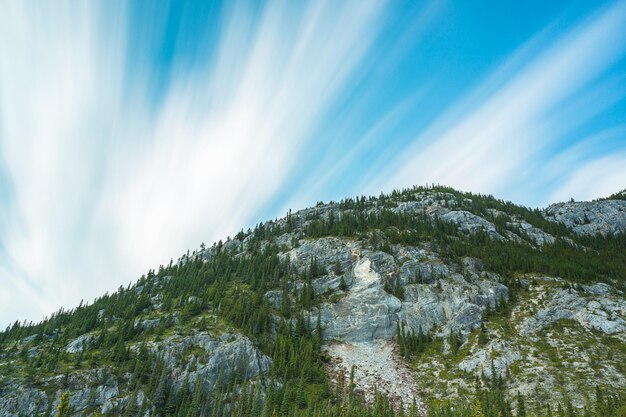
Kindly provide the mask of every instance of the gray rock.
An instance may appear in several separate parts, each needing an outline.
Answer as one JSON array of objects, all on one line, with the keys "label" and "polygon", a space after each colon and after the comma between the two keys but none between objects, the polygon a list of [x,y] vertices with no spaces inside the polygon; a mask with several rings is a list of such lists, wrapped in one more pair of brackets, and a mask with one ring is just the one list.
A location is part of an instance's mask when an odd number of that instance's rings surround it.
[{"label": "gray rock", "polygon": [[457,224],[460,231],[467,233],[476,233],[479,231],[484,231],[493,239],[500,240],[504,240],[506,239],[497,232],[494,224],[481,217],[466,211],[461,210],[459,211],[451,211],[442,215],[440,219]]},{"label": "gray rock", "polygon": [[[261,353],[247,337],[237,333],[225,333],[219,336],[202,332],[188,336],[172,336],[161,342],[150,342],[146,344],[147,348],[161,356],[168,367],[171,380],[175,389],[180,389],[183,383],[193,384],[198,378],[208,389],[212,389],[218,381],[220,375],[226,379],[235,372],[241,379],[251,379],[268,373],[271,365],[271,359]],[[25,386],[22,382],[14,381],[0,387],[0,417],[6,417],[18,415],[37,415],[51,409],[55,411],[65,390],[71,392],[70,403],[75,412],[82,415],[86,410],[97,409],[104,414],[116,413],[128,400],[128,395],[121,392],[116,378],[106,367],[94,370],[74,372],[66,377],[59,375],[48,380],[46,384],[60,387],[51,402],[44,391]],[[76,352],[88,338],[84,335],[72,342],[72,352]],[[186,353],[197,348],[203,349],[204,354],[188,357]],[[141,346],[135,345],[130,348],[137,351]],[[138,402],[143,401],[143,394],[137,398]],[[189,366],[192,360],[196,366]]]},{"label": "gray rock", "polygon": [[95,341],[95,336],[91,334],[86,334],[78,337],[69,343],[66,347],[66,352],[71,353],[77,353],[81,352],[92,343]]},{"label": "gray rock", "polygon": [[353,276],[350,272],[339,276],[335,275],[326,275],[317,279],[313,280],[312,284],[314,291],[316,295],[320,295],[333,292],[339,290],[341,285],[341,279],[343,278],[347,286],[351,286],[353,282]]},{"label": "gray rock", "polygon": [[435,328],[440,328],[439,335],[449,335],[450,331],[468,333],[473,329],[479,327],[482,321],[482,315],[487,305],[493,307],[502,299],[508,299],[508,289],[500,283],[491,281],[480,281],[471,283],[443,281],[436,285],[419,284],[407,286],[405,290],[405,301],[402,307],[401,317],[405,325],[418,332],[420,327],[425,332],[429,332]]},{"label": "gray rock", "polygon": [[301,271],[303,271],[310,267],[312,260],[315,259],[319,264],[329,269],[331,269],[337,262],[343,271],[350,270],[353,264],[353,259],[357,254],[352,252],[357,249],[357,245],[353,242],[349,240],[332,237],[313,240],[304,240],[300,246],[282,254],[278,255],[283,259],[289,258],[292,263]]},{"label": "gray rock", "polygon": [[159,325],[160,321],[160,319],[156,319],[136,320],[135,319],[134,327],[136,328],[140,327],[143,331],[144,330],[155,328]]},{"label": "gray rock", "polygon": [[61,397],[65,391],[70,391],[70,404],[75,413],[82,415],[88,409],[97,408],[103,413],[112,410],[120,394],[117,380],[107,367],[93,370],[76,372],[71,374],[66,378],[61,375],[50,380],[49,382],[62,387],[54,393],[51,410],[57,410]]},{"label": "gray rock", "polygon": [[539,331],[551,324],[560,320],[567,319],[575,320],[585,328],[597,330],[607,334],[614,334],[626,332],[626,301],[612,297],[607,297],[587,299],[573,289],[560,289],[553,293],[546,306],[525,321],[523,325],[524,334],[531,334]]},{"label": "gray rock", "polygon": [[45,412],[48,408],[49,402],[45,391],[30,387],[25,386],[15,381],[11,381],[2,388],[0,388],[0,417],[11,417],[23,415],[33,416]]},{"label": "gray rock", "polygon": [[[176,375],[173,385],[178,389],[185,383],[189,383],[192,390],[194,384],[198,377],[207,390],[212,389],[218,382],[218,376],[227,380],[235,371],[240,378],[251,379],[268,373],[271,365],[271,358],[261,353],[248,338],[239,334],[225,334],[217,338],[202,333],[194,336],[183,338],[176,342],[174,350],[185,349],[195,346],[200,347],[206,351],[204,358],[198,358],[195,370],[185,369]],[[171,363],[171,359],[166,362]]]},{"label": "gray rock", "polygon": [[321,308],[321,322],[325,339],[332,339],[357,342],[370,341],[376,339],[390,339],[394,336],[401,304],[399,299],[383,291],[384,281],[380,274],[372,267],[376,263],[379,269],[383,271],[389,267],[386,256],[378,254],[372,254],[374,262],[368,257],[364,257],[357,262],[353,271],[354,281],[346,296],[334,304],[324,303]]},{"label": "gray rock", "polygon": [[482,347],[458,364],[458,368],[467,372],[472,372],[479,376],[483,372],[487,378],[491,378],[494,370],[498,376],[504,374],[509,366],[516,361],[522,359],[521,353],[506,341],[496,340],[491,342],[483,348]]},{"label": "gray rock", "polygon": [[594,235],[599,234],[603,235],[620,233],[626,231],[626,200],[602,200],[604,201],[584,202],[571,202],[552,204],[542,211],[544,216],[547,220],[562,223],[576,233],[583,235]]},{"label": "gray rock", "polygon": [[412,329],[417,333],[421,327],[422,331],[427,333],[444,322],[446,319],[446,314],[436,287],[428,285],[417,284],[407,286],[405,290],[405,299],[407,302],[403,303],[401,317],[405,325]]},{"label": "gray rock", "polygon": [[28,336],[23,338],[18,342],[21,344],[27,344],[33,341],[37,338],[38,335],[36,334],[34,335]]},{"label": "gray rock", "polygon": [[230,253],[236,253],[241,251],[243,246],[243,244],[240,240],[236,239],[228,239],[223,245],[223,250],[224,250]]},{"label": "gray rock", "polygon": [[508,222],[507,225],[519,228],[524,236],[531,240],[535,244],[540,246],[548,244],[553,244],[556,242],[556,238],[550,234],[522,220],[517,220],[519,221]]},{"label": "gray rock", "polygon": [[267,300],[274,308],[279,309],[281,308],[283,297],[283,292],[280,290],[271,290],[265,293],[265,297]]},{"label": "gray rock", "polygon": [[584,285],[583,287],[585,291],[596,295],[609,295],[611,292],[611,287],[608,285],[604,283],[596,283],[592,285]]}]

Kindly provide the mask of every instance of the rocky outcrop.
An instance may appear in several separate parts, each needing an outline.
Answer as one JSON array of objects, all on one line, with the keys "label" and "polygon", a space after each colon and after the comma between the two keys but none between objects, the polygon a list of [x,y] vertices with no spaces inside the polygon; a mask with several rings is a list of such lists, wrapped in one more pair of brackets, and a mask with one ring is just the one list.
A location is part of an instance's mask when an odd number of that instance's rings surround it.
[{"label": "rocky outcrop", "polygon": [[289,259],[299,270],[303,271],[310,267],[311,262],[315,261],[324,268],[331,270],[337,265],[343,271],[349,271],[353,263],[353,258],[357,255],[353,252],[358,249],[358,245],[349,240],[333,237],[311,240],[304,240],[295,248],[287,252],[280,254],[281,259]]},{"label": "rocky outcrop", "polygon": [[73,373],[66,376],[61,375],[49,379],[43,384],[48,387],[59,387],[52,390],[50,397],[45,390],[31,387],[20,381],[12,380],[0,389],[0,417],[11,417],[25,415],[55,415],[58,406],[63,392],[71,391],[70,404],[72,409],[76,415],[84,415],[87,410],[97,410],[104,414],[111,411],[115,406],[120,393],[117,380],[107,367],[94,370]]},{"label": "rocky outcrop", "polygon": [[417,333],[420,327],[424,333],[438,328],[439,335],[446,335],[452,331],[466,334],[481,325],[487,304],[493,309],[500,301],[508,299],[508,288],[500,283],[492,281],[480,281],[472,283],[465,282],[460,275],[456,275],[457,282],[442,281],[435,285],[416,284],[407,286],[405,292],[405,299],[402,310],[402,321]]},{"label": "rocky outcrop", "polygon": [[626,200],[602,200],[591,202],[570,202],[553,204],[543,210],[544,217],[548,220],[562,223],[576,233],[583,235],[594,235],[599,234],[603,235],[619,233],[626,231]]},{"label": "rocky outcrop", "polygon": [[25,386],[16,381],[11,381],[5,385],[0,391],[0,417],[12,417],[22,415],[34,416],[49,409],[49,401],[45,391],[30,387]]},{"label": "rocky outcrop", "polygon": [[137,320],[136,319],[134,324],[135,328],[140,328],[143,330],[151,329],[156,327],[160,324],[160,319],[156,318],[156,319]]},{"label": "rocky outcrop", "polygon": [[[260,352],[248,338],[238,333],[226,333],[216,336],[203,331],[189,336],[173,335],[160,342],[146,342],[146,348],[161,357],[166,365],[172,385],[177,391],[185,383],[192,385],[198,380],[210,391],[219,380],[218,376],[227,380],[235,371],[240,378],[251,379],[268,373],[272,360]],[[70,403],[76,415],[86,415],[88,410],[97,410],[103,414],[111,413],[127,401],[127,396],[121,392],[118,379],[107,367],[94,370],[74,372],[66,376],[60,375],[44,382],[52,393],[48,395],[45,390],[30,387],[22,381],[12,380],[4,383],[0,388],[0,417],[12,417],[20,415],[54,415],[62,394],[66,391],[71,392]],[[78,353],[86,340],[90,340],[85,334],[71,342],[72,349],[68,353]],[[132,345],[131,350],[138,351],[141,345]]]},{"label": "rocky outcrop", "polygon": [[[178,389],[186,381],[193,384],[197,377],[210,389],[218,382],[218,375],[226,379],[235,371],[244,378],[251,379],[268,372],[272,360],[260,352],[248,338],[238,333],[227,333],[217,336],[204,332],[187,336],[175,335],[167,338],[161,342],[146,342],[146,348],[162,358],[174,377],[174,384]],[[142,347],[135,344],[131,349],[137,351]],[[198,354],[198,348],[202,353]]]},{"label": "rocky outcrop", "polygon": [[[75,413],[82,413],[88,409],[99,409],[102,414],[106,413],[112,410],[116,404],[120,393],[117,378],[106,368],[101,368],[97,370],[71,374],[67,382],[67,390],[71,392],[70,404]],[[63,390],[59,390],[53,405],[53,410],[57,409]]]},{"label": "rocky outcrop", "polygon": [[518,349],[514,348],[509,342],[505,341],[496,340],[483,347],[478,349],[469,356],[459,363],[458,368],[464,371],[473,373],[477,376],[483,374],[488,378],[491,378],[495,372],[496,376],[503,376],[508,367],[516,361],[522,359],[522,356]]},{"label": "rocky outcrop", "polygon": [[95,341],[95,335],[86,334],[78,337],[69,343],[66,347],[66,353],[75,353],[82,352],[86,348]]},{"label": "rocky outcrop", "polygon": [[364,257],[355,264],[353,274],[354,278],[346,296],[335,303],[325,303],[321,308],[321,321],[325,339],[358,342],[380,339],[389,340],[394,336],[400,310],[402,306],[401,301],[383,290],[384,282],[380,274],[372,269],[372,262],[368,257]]},{"label": "rocky outcrop", "polygon": [[[614,334],[626,332],[626,301],[615,297],[587,297],[574,289],[560,289],[551,294],[550,299],[542,309],[525,321],[523,328],[524,334],[531,334],[539,331],[551,324],[564,319],[574,320],[585,328],[600,331],[606,334]],[[592,290],[601,291],[606,287],[597,285],[591,287]]]},{"label": "rocky outcrop", "polygon": [[[508,299],[508,288],[499,282],[500,277],[480,270],[480,261],[467,258],[464,266],[453,266],[444,264],[433,253],[421,248],[394,247],[394,256],[383,252],[364,249],[355,242],[342,242],[338,239],[333,239],[333,248],[348,248],[355,261],[347,260],[346,264],[353,266],[342,275],[348,287],[346,293],[336,301],[323,303],[321,307],[321,322],[325,339],[349,342],[367,342],[380,339],[389,340],[395,337],[399,321],[416,332],[421,328],[423,332],[437,331],[441,336],[451,331],[465,333],[480,326],[487,304],[493,309],[498,303]],[[298,254],[290,260],[302,268],[307,265],[312,255],[306,250],[313,245],[304,245],[290,252]],[[317,279],[324,284],[316,283],[323,290],[336,287],[342,277],[330,275]],[[404,289],[404,300],[384,290],[394,284],[397,278]],[[268,292],[265,297],[274,302],[279,296],[277,292]],[[314,310],[311,321],[316,321],[317,314]]]},{"label": "rocky outcrop", "polygon": [[[234,373],[245,379],[251,379],[267,373],[271,365],[271,359],[267,356],[262,354],[247,337],[237,333],[227,333],[217,337],[204,333],[200,333],[192,336],[168,338],[157,350],[171,368],[178,367],[183,371],[175,373],[174,386],[180,388],[183,383],[193,384],[198,378],[207,389],[212,389],[221,379],[226,380]],[[193,354],[182,361],[177,360],[194,347],[202,349],[205,353],[199,355]]]},{"label": "rocky outcrop", "polygon": [[441,219],[447,221],[455,223],[459,228],[460,231],[467,233],[475,233],[479,231],[483,231],[487,233],[491,239],[504,240],[506,239],[497,232],[494,224],[481,217],[466,211],[460,210],[462,211],[451,211],[446,213],[441,216]]},{"label": "rocky outcrop", "polygon": [[508,222],[507,226],[519,229],[522,235],[536,244],[540,246],[548,244],[553,244],[556,242],[556,238],[552,235],[534,226],[529,223],[522,220],[515,220],[517,221]]}]

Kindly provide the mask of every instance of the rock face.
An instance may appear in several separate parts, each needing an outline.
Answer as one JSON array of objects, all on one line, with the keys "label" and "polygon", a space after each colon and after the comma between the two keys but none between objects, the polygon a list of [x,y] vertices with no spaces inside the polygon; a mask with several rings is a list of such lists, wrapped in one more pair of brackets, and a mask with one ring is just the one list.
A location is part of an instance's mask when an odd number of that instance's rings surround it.
[{"label": "rock face", "polygon": [[85,348],[95,340],[95,336],[89,334],[85,335],[82,335],[72,341],[67,345],[66,350],[67,353],[73,353],[82,352],[84,348]]},{"label": "rock face", "polygon": [[[497,304],[508,299],[508,291],[496,274],[487,275],[475,267],[480,263],[469,259],[471,266],[464,271],[472,281],[467,281],[459,267],[451,268],[440,261],[436,255],[423,249],[400,247],[395,248],[396,256],[363,248],[355,242],[334,239],[334,248],[349,248],[352,257],[345,262],[344,282],[348,283],[347,291],[334,302],[321,304],[321,321],[325,339],[349,342],[364,342],[376,340],[389,340],[395,338],[398,322],[418,333],[420,327],[425,333],[438,328],[439,334],[447,334],[451,331],[466,333],[479,326],[486,307],[494,308]],[[385,282],[394,283],[396,275],[400,278],[405,293],[403,301],[385,290]],[[306,250],[312,245],[302,245],[296,250],[298,257],[289,258],[303,266],[314,256]],[[340,277],[328,276],[321,278],[317,284],[322,294],[340,280]],[[266,297],[273,300],[278,296],[275,292],[269,292]],[[418,275],[421,283],[413,283]],[[311,316],[316,319],[314,311]]]},{"label": "rock face", "polygon": [[482,281],[471,283],[466,282],[459,276],[455,276],[459,281],[454,283],[443,282],[438,285],[422,285],[418,284],[408,285],[402,311],[403,321],[417,333],[420,326],[423,332],[428,332],[441,326],[438,332],[441,335],[447,335],[452,331],[466,334],[481,325],[486,307],[494,308],[500,301],[508,299],[508,288],[498,282],[488,281]]},{"label": "rock face", "polygon": [[[313,282],[318,295],[333,295],[319,307],[324,338],[328,342],[326,353],[331,356],[331,373],[347,378],[353,365],[360,381],[358,387],[363,393],[375,385],[380,391],[393,393],[405,405],[421,399],[419,393],[430,380],[443,372],[449,373],[449,367],[442,364],[450,360],[446,356],[429,359],[422,358],[423,364],[416,371],[410,370],[388,348],[394,345],[398,323],[418,334],[420,330],[444,341],[451,333],[462,335],[460,357],[454,366],[459,375],[457,380],[453,378],[447,394],[452,397],[470,388],[474,377],[510,374],[510,369],[525,369],[512,385],[517,390],[532,397],[538,386],[549,389],[558,385],[558,378],[549,376],[539,386],[536,380],[523,375],[558,371],[540,347],[551,339],[542,332],[554,325],[565,326],[565,335],[569,335],[569,323],[622,340],[626,340],[626,301],[609,285],[600,282],[577,289],[563,289],[563,281],[557,278],[539,277],[541,291],[519,301],[509,320],[515,326],[503,332],[498,326],[485,332],[486,342],[478,343],[479,328],[489,323],[484,314],[509,301],[509,289],[499,275],[485,270],[481,260],[466,257],[459,263],[448,263],[427,247],[392,246],[390,253],[372,250],[355,240],[339,238],[325,238],[304,242],[285,253],[297,269],[304,270],[314,258],[329,272]],[[528,244],[540,246],[554,243],[555,237],[525,222],[513,219]],[[612,363],[607,362],[605,371],[619,387],[626,384]],[[479,228],[467,227],[467,234],[482,230],[490,234],[488,226],[469,215],[460,218],[480,224]],[[577,339],[567,340],[559,349],[576,349]],[[578,368],[591,369],[590,358],[582,356]],[[401,299],[394,292],[395,282],[400,282],[404,290]],[[347,287],[344,292],[337,289],[342,277]],[[341,276],[332,271],[335,263],[340,264]],[[527,278],[517,282],[524,288],[530,287]],[[493,229],[492,239],[505,239]],[[314,322],[318,313],[315,308],[310,314]],[[449,352],[446,341],[443,351]]]},{"label": "rock face", "polygon": [[[573,288],[566,290],[559,290],[553,293],[544,308],[528,319],[524,325],[524,334],[536,333],[552,323],[565,319],[574,320],[585,328],[599,331],[606,334],[616,334],[626,332],[626,301],[615,297],[586,297]],[[592,290],[603,287],[593,286]]]},{"label": "rock face", "polygon": [[399,314],[402,304],[397,298],[387,293],[383,289],[384,282],[379,273],[372,269],[372,262],[367,256],[357,262],[354,268],[352,284],[349,289],[347,295],[335,303],[322,305],[321,320],[325,338],[346,341],[359,342],[380,339],[389,340],[394,336]]},{"label": "rock face", "polygon": [[[486,307],[492,308],[508,299],[508,288],[499,282],[500,276],[482,271],[480,260],[466,258],[463,266],[446,265],[433,253],[423,248],[393,246],[393,254],[366,249],[358,242],[333,238],[332,243],[304,244],[292,251],[290,259],[302,268],[309,262],[319,245],[324,245],[333,256],[325,258],[332,262],[343,259],[344,281],[350,285],[336,301],[323,303],[320,309],[323,337],[330,342],[326,351],[333,359],[331,367],[334,374],[343,373],[346,379],[355,365],[359,391],[371,395],[374,385],[379,391],[388,393],[407,407],[414,401],[421,407],[418,385],[408,369],[392,350],[399,322],[408,330],[421,331],[443,337],[453,332],[467,335],[481,324]],[[403,301],[384,290],[397,278],[404,288]],[[333,288],[331,283],[338,281],[338,277],[331,275],[321,278],[323,289]],[[316,312],[312,311],[312,321],[316,320]],[[415,283],[418,276],[421,283]],[[265,294],[271,298],[275,294]],[[514,355],[509,361],[517,359]]]},{"label": "rock face", "polygon": [[308,268],[313,260],[329,270],[338,264],[342,271],[348,271],[352,265],[355,252],[359,247],[352,242],[344,239],[333,237],[329,237],[312,240],[305,240],[297,247],[279,256],[283,259],[289,259],[295,266],[301,270]]},{"label": "rock face", "polygon": [[[146,347],[163,359],[173,387],[178,390],[187,382],[192,389],[198,378],[208,391],[218,382],[218,375],[226,379],[235,371],[244,378],[251,379],[268,373],[272,360],[260,352],[249,339],[238,333],[225,333],[216,337],[204,331],[193,335],[186,336],[174,335],[161,342],[149,342]],[[20,415],[55,415],[61,396],[66,389],[71,391],[70,404],[76,415],[91,414],[90,410],[96,410],[103,414],[114,413],[120,404],[124,404],[128,397],[120,392],[119,385],[121,381],[108,368],[70,373],[66,379],[62,376],[50,379],[46,384],[53,386],[62,382],[63,388],[54,391],[52,395],[48,395],[45,390],[27,387],[15,379],[0,387],[0,417],[12,417]],[[88,339],[86,335],[71,342],[72,346],[82,346],[81,342]],[[130,348],[137,351],[140,347],[136,345]],[[187,354],[192,351],[196,353]]]},{"label": "rock face", "polygon": [[620,233],[626,231],[626,200],[603,200],[605,201],[585,202],[573,202],[552,204],[543,211],[545,218],[552,221],[562,223],[576,233],[583,235],[594,235],[599,234],[603,235]]},{"label": "rock face", "polygon": [[[101,413],[107,413],[115,407],[116,399],[120,393],[117,379],[112,374],[109,369],[102,368],[97,370],[71,375],[68,382],[69,387],[72,392],[70,404],[75,412],[84,412],[90,408],[95,408],[99,409]],[[61,398],[57,398],[53,404],[53,410],[56,410]]]},{"label": "rock face", "polygon": [[49,400],[45,392],[37,389],[24,386],[17,382],[12,382],[7,385],[6,389],[0,391],[0,417],[13,417],[19,415],[34,415],[48,409]]},{"label": "rock face", "polygon": [[550,234],[524,221],[513,221],[506,224],[519,228],[521,231],[538,245],[540,246],[555,243],[556,238]]},{"label": "rock face", "polygon": [[469,233],[475,233],[478,231],[485,231],[492,238],[500,240],[504,240],[504,237],[497,233],[494,224],[482,218],[467,211],[460,210],[462,211],[450,211],[440,216],[443,220],[455,223],[458,225],[460,230]]},{"label": "rock face", "polygon": [[[199,378],[208,390],[212,389],[219,380],[218,376],[226,379],[235,372],[247,379],[251,379],[268,372],[271,364],[271,359],[260,352],[247,337],[237,333],[227,333],[217,337],[204,332],[185,337],[175,336],[166,339],[162,344],[149,344],[149,349],[159,353],[170,369],[180,369],[174,380],[174,385],[179,389],[185,381],[191,385]],[[178,358],[184,358],[186,353],[194,349],[198,348],[203,351],[201,355],[193,354],[184,361]]]}]

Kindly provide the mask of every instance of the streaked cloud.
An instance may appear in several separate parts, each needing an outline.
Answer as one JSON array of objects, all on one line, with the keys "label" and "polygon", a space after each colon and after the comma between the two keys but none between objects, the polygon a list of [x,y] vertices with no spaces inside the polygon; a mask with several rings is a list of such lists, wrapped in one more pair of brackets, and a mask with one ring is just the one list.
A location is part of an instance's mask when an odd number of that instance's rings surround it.
[{"label": "streaked cloud", "polygon": [[554,202],[567,201],[574,196],[579,200],[590,200],[608,196],[625,188],[626,180],[626,153],[622,153],[607,155],[592,159],[573,169],[555,191],[550,196],[550,201]]},{"label": "streaked cloud", "polygon": [[[42,9],[24,4],[12,4],[0,23],[3,28],[2,58],[0,66],[3,167],[10,185],[2,242],[4,251],[3,301],[0,305],[0,320],[5,322],[15,317],[36,317],[112,289],[204,242],[211,243],[249,224],[254,213],[272,197],[296,162],[293,157],[366,53],[376,36],[381,2],[369,1],[339,7],[331,2],[315,2],[303,7],[270,2],[254,27],[255,10],[241,5],[224,11],[227,21],[220,35],[215,63],[191,70],[174,66],[160,104],[149,103],[150,71],[140,68],[138,75],[126,79],[125,10],[103,20],[98,7],[74,9],[72,3]],[[13,300],[30,300],[27,304]]]},{"label": "streaked cloud", "polygon": [[[506,63],[467,99],[455,105],[416,137],[413,146],[401,153],[387,172],[392,176],[381,175],[370,188],[387,189],[421,183],[439,183],[474,191],[490,193],[520,201],[540,204],[549,201],[541,189],[545,184],[545,179],[540,173],[546,150],[558,143],[583,123],[626,96],[624,87],[606,89],[606,81],[598,83],[598,77],[621,60],[626,49],[626,4],[622,2],[601,12],[532,54],[530,50],[538,48],[536,38]],[[582,187],[571,196],[579,198],[588,191]],[[623,81],[623,73],[617,77]],[[398,170],[396,163],[402,164]]]},{"label": "streaked cloud", "polygon": [[[264,219],[324,199],[371,193],[407,185],[437,182],[536,204],[555,199],[583,198],[616,191],[624,180],[625,127],[606,116],[624,104],[626,2],[615,3],[556,29],[546,15],[547,29],[526,34],[527,44],[511,44],[502,59],[469,75],[463,63],[447,72],[440,65],[463,57],[441,55],[437,40],[447,30],[439,21],[452,15],[449,2],[402,5],[384,0],[351,2],[228,2],[197,11],[175,1],[164,7],[120,2],[6,2],[0,8],[0,326],[20,318],[38,319],[62,306],[70,307],[129,282],[204,242],[208,244]],[[449,74],[472,83],[462,90]]]}]

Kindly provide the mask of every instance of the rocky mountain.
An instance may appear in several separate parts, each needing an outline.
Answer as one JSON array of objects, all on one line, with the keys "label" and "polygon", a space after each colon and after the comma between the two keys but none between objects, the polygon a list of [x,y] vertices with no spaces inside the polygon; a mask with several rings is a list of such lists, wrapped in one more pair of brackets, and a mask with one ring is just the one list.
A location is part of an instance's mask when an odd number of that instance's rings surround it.
[{"label": "rocky mountain", "polygon": [[62,401],[68,402],[71,415],[214,416],[455,415],[626,415],[626,345],[626,201],[618,194],[602,201],[556,203],[542,210],[531,210],[493,197],[460,192],[446,187],[418,187],[377,197],[349,199],[300,210],[187,255],[140,278],[136,283],[71,310],[62,310],[38,324],[17,322],[0,335],[0,416],[55,415]]}]

